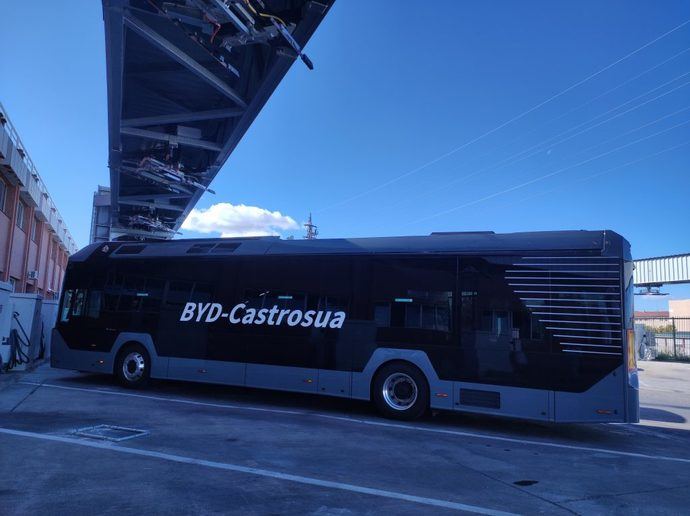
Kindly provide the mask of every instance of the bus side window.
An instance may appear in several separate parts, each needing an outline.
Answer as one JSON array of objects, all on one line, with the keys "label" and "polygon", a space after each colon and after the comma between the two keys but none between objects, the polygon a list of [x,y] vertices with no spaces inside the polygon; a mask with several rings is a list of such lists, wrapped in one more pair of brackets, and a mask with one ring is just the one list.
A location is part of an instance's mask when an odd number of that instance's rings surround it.
[{"label": "bus side window", "polygon": [[85,306],[86,300],[86,295],[87,291],[84,289],[75,289],[74,300],[72,307],[71,314],[74,317],[81,317],[84,313]]},{"label": "bus side window", "polygon": [[123,291],[120,296],[117,310],[120,312],[126,312],[137,311],[140,309],[141,303],[142,298],[137,296],[137,292],[133,290],[129,290],[127,291]]},{"label": "bus side window", "polygon": [[322,310],[337,311],[348,311],[348,301],[349,300],[332,296],[320,296],[318,304],[318,309]]},{"label": "bus side window", "polygon": [[288,292],[280,290],[270,289],[259,289],[257,290],[245,290],[243,294],[243,302],[249,307],[257,309],[265,308],[269,308],[276,306],[280,309],[300,310],[317,309],[314,305],[315,296],[310,296],[302,292]]},{"label": "bus side window", "polygon": [[450,316],[452,308],[452,301],[453,295],[452,291],[408,291],[407,294],[411,297],[404,300],[405,304],[405,327],[439,331],[447,333],[451,332],[451,320]]},{"label": "bus side window", "polygon": [[60,314],[60,322],[69,322],[69,316],[73,294],[74,291],[71,289],[65,291],[63,298],[63,301]]},{"label": "bus side window", "polygon": [[192,294],[193,283],[185,281],[169,281],[165,299],[166,308],[181,308],[189,301]]},{"label": "bus side window", "polygon": [[378,327],[389,327],[391,323],[391,310],[390,303],[378,302],[374,306],[374,319]]},{"label": "bus side window", "polygon": [[204,283],[200,282],[196,282],[192,292],[191,299],[196,302],[204,302],[204,303],[212,301],[212,289],[211,285]]},{"label": "bus side window", "polygon": [[160,308],[164,287],[164,281],[154,278],[148,278],[146,281],[146,286],[143,292],[138,293],[142,296],[142,310],[146,312],[157,312]]},{"label": "bus side window", "polygon": [[465,347],[478,347],[491,346],[519,352],[540,352],[549,351],[549,344],[539,319],[531,313],[512,286],[506,279],[506,271],[514,261],[512,257],[467,258],[462,258],[461,275],[461,324]]},{"label": "bus side window", "polygon": [[376,258],[371,260],[371,317],[378,328],[377,337],[379,341],[447,345],[451,345],[456,341],[453,336],[455,331],[453,300],[455,296],[457,263],[455,258],[424,257],[420,258]]},{"label": "bus side window", "polygon": [[97,319],[100,317],[101,310],[102,296],[102,291],[98,290],[90,290],[88,296],[87,308],[86,312],[86,316],[90,318]]}]

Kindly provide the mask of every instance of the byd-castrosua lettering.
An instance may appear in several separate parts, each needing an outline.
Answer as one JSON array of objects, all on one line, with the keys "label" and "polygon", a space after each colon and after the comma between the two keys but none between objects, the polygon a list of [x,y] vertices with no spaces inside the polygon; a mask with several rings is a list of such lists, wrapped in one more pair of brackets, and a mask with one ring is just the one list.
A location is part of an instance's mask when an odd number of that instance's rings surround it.
[{"label": "byd-castrosua lettering", "polygon": [[330,328],[338,329],[342,327],[347,315],[344,311],[317,310],[281,309],[276,305],[271,308],[256,309],[247,307],[245,303],[240,303],[236,305],[227,313],[223,311],[222,303],[203,303],[187,302],[179,319],[182,323],[191,321],[211,323],[225,317],[230,324],[255,325],[265,325],[278,326],[284,324],[292,327],[299,326],[303,327]]}]

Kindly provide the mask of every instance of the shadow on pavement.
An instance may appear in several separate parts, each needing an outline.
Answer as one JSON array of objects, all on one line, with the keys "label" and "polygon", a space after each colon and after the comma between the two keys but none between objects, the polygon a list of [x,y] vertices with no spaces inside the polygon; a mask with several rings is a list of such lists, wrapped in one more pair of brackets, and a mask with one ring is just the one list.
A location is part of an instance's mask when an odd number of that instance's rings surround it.
[{"label": "shadow on pavement", "polygon": [[[652,441],[660,437],[679,439],[690,443],[690,434],[687,430],[624,424],[565,424],[523,420],[476,414],[447,412],[433,412],[418,421],[404,424],[486,435],[498,435],[509,438],[531,440],[554,440],[566,444],[639,451],[641,445],[646,448],[654,448]],[[312,411],[322,414],[397,423],[380,417],[371,403],[363,401],[307,394],[167,380],[153,380],[145,390],[131,392],[143,395],[177,397],[193,401],[223,403],[233,405],[238,403],[307,412]],[[81,374],[72,376],[56,376],[46,381],[83,388],[122,389],[110,375]],[[642,407],[641,412],[643,419],[668,423],[685,423],[685,418],[669,411]],[[647,435],[640,441],[640,433]]]},{"label": "shadow on pavement", "polygon": [[688,422],[686,418],[676,413],[665,410],[646,407],[640,407],[640,419],[662,422],[675,423],[683,423]]},{"label": "shadow on pavement", "polygon": [[[362,401],[306,394],[227,386],[165,380],[155,380],[144,390],[131,392],[144,395],[178,397],[194,401],[224,403],[231,405],[239,403],[308,412],[312,411],[324,414],[396,423],[380,417],[371,403]],[[573,444],[608,447],[619,444],[621,440],[620,429],[627,425],[581,424],[557,424],[476,414],[449,412],[433,412],[420,420],[405,424],[479,434],[500,434],[506,437],[529,440],[542,439],[556,439]],[[84,374],[78,376],[54,377],[60,384],[84,388],[122,389],[112,377],[105,375]]]}]

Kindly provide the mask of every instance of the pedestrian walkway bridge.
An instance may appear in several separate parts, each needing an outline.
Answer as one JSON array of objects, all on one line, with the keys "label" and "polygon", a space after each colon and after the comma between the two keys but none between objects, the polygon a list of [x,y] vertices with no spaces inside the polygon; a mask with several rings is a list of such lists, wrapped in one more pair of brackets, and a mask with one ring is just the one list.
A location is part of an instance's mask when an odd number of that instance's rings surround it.
[{"label": "pedestrian walkway bridge", "polygon": [[671,284],[690,283],[690,254],[675,255],[641,259],[635,261],[634,282],[636,286],[643,287],[657,287],[666,284]]}]

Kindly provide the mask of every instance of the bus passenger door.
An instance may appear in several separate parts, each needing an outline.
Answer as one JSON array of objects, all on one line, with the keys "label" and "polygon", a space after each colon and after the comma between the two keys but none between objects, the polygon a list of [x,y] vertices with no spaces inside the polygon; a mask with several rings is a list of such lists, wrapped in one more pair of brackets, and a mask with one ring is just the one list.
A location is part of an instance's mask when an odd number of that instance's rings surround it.
[{"label": "bus passenger door", "polygon": [[[227,311],[232,300],[235,276],[232,260],[216,258],[210,259],[193,258],[181,263],[171,264],[167,274],[169,278],[167,289],[160,329],[161,343],[170,357],[169,368],[169,377],[173,378],[231,385],[244,385],[243,343],[232,338],[227,317],[222,317],[222,313]],[[181,316],[187,309],[190,316]]]},{"label": "bus passenger door", "polygon": [[203,381],[211,383],[238,385],[244,385],[246,372],[246,343],[244,337],[247,327],[240,324],[231,324],[228,316],[235,305],[242,301],[237,282],[242,260],[231,257],[223,257],[206,263],[204,267],[208,279],[212,280],[208,286],[210,293],[208,300],[211,305],[207,312],[211,322],[204,323],[207,327],[205,359]]},{"label": "bus passenger door", "polygon": [[[257,317],[253,323],[234,325],[241,330],[246,352],[246,386],[301,392],[316,392],[318,379],[317,362],[317,339],[319,330],[312,325],[288,324],[286,315],[282,316],[278,313],[299,311],[303,314],[318,307],[318,258],[302,257],[265,256],[244,260],[238,282],[241,286],[240,298],[246,307],[245,315],[252,309]],[[272,316],[269,310],[275,311]]]},{"label": "bus passenger door", "polygon": [[93,351],[109,352],[112,347],[117,334],[107,314],[104,314],[102,303],[102,291],[98,290],[76,288],[78,289],[66,289],[57,326],[66,343],[70,348]]}]

